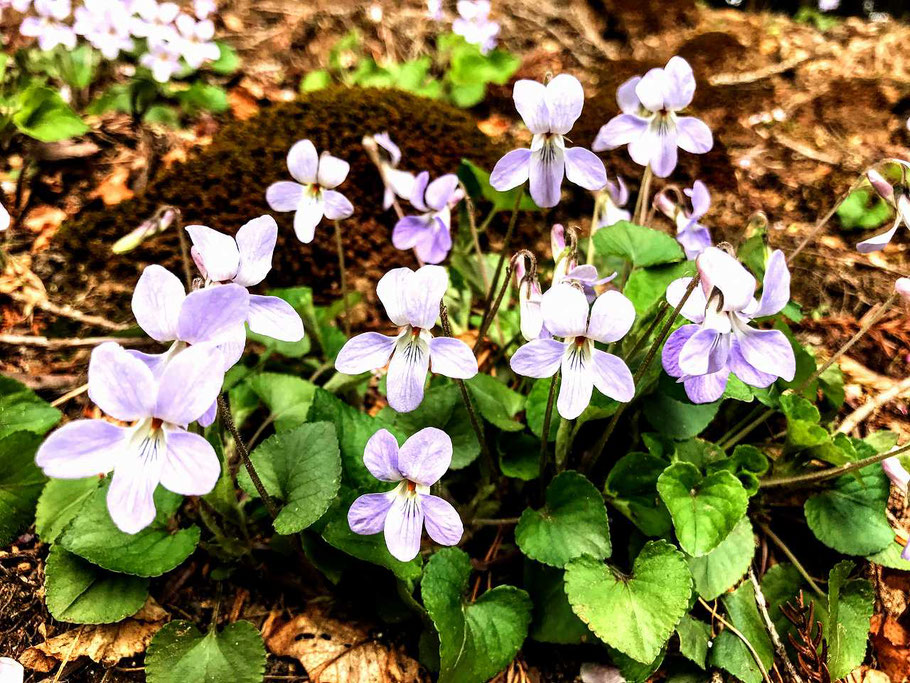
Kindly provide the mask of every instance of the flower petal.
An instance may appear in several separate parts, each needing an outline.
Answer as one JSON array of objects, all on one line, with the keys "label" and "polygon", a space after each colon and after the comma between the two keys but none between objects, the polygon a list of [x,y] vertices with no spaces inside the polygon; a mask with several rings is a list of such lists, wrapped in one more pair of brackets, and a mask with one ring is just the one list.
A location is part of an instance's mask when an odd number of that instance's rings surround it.
[{"label": "flower petal", "polygon": [[312,184],[317,182],[317,172],[319,164],[319,158],[314,144],[309,140],[302,140],[295,143],[289,151],[287,158],[287,165],[290,173],[295,180],[302,184]]},{"label": "flower petal", "polygon": [[[621,146],[629,144],[646,134],[648,127],[648,120],[633,113],[624,113],[613,118],[601,127],[592,145],[592,150],[596,152],[611,150]],[[637,162],[644,166],[648,162],[642,163],[632,157]]]},{"label": "flower petal", "polygon": [[757,308],[749,311],[749,316],[753,318],[762,317],[776,314],[785,307],[790,298],[790,287],[791,277],[784,253],[780,250],[775,250],[770,256],[767,263],[764,277],[762,293]]},{"label": "flower petal", "polygon": [[[161,453],[144,458],[137,454],[131,453],[128,458],[123,458],[114,472],[106,498],[108,510],[115,525],[123,532],[129,534],[136,534],[153,522],[156,515],[153,494],[157,487],[165,454]],[[157,441],[160,445],[157,450],[163,450],[163,438]]]},{"label": "flower petal", "polygon": [[325,214],[324,192],[317,195],[305,194],[298,206],[294,216],[294,228],[297,238],[303,243],[311,243],[315,234],[315,229],[321,221]]},{"label": "flower petal", "polygon": [[129,422],[151,416],[154,406],[156,389],[154,375],[147,365],[114,342],[106,342],[95,348],[91,355],[88,371],[88,394],[92,401],[105,413],[118,420]]},{"label": "flower petal", "polygon": [[762,372],[753,367],[743,356],[738,341],[735,340],[731,346],[728,362],[729,369],[743,382],[748,385],[759,388],[766,388],[775,382],[778,376]]},{"label": "flower petal", "polygon": [[421,212],[425,212],[429,210],[425,201],[425,195],[427,187],[429,183],[429,171],[422,171],[415,177],[409,198],[410,203]]},{"label": "flower petal", "polygon": [[710,193],[706,185],[701,180],[696,180],[693,184],[692,188],[684,190],[684,192],[690,199],[692,206],[692,212],[689,216],[690,219],[698,219],[704,216],[710,208],[711,202],[711,198]]},{"label": "flower petal", "polygon": [[591,367],[590,351],[587,347],[589,342],[585,346],[570,348],[563,357],[561,367],[561,380],[557,402],[557,410],[560,416],[569,420],[577,418],[586,409],[590,402],[594,384],[594,374]]},{"label": "flower petal", "polygon": [[186,298],[181,308],[177,328],[179,340],[192,344],[196,344],[208,342],[217,343],[231,339],[236,332],[238,325],[242,326],[248,317],[250,296],[246,288],[235,284],[226,284],[191,292]]},{"label": "flower petal", "polygon": [[510,151],[499,160],[494,167],[490,177],[490,185],[496,190],[501,192],[510,190],[521,185],[528,180],[530,170],[531,150],[523,148]]},{"label": "flower petal", "polygon": [[35,457],[35,462],[47,476],[64,479],[82,478],[106,473],[111,471],[127,444],[130,430],[100,419],[75,420],[51,433],[39,448]]},{"label": "flower petal", "polygon": [[551,141],[545,141],[542,148],[531,153],[529,169],[529,189],[532,198],[539,207],[548,208],[556,206],[560,201],[562,180],[565,174],[565,154],[563,149]]},{"label": "flower petal", "polygon": [[713,356],[721,336],[715,329],[701,329],[691,336],[682,348],[678,360],[679,367],[684,376],[698,376],[717,371],[719,367],[711,368]]},{"label": "flower petal", "polygon": [[539,378],[551,377],[556,373],[560,366],[565,349],[565,344],[551,339],[536,339],[520,347],[511,358],[510,366],[515,373],[526,377]]},{"label": "flower petal", "polygon": [[545,103],[549,116],[548,128],[550,132],[564,135],[569,132],[580,115],[584,104],[584,92],[581,84],[576,77],[568,74],[558,74],[546,85],[545,98]]},{"label": "flower petal", "polygon": [[696,87],[693,70],[686,60],[678,56],[673,56],[663,70],[668,80],[668,87],[665,97],[665,106],[672,110],[685,109],[692,101]]},{"label": "flower petal", "polygon": [[274,211],[285,212],[297,210],[306,190],[305,186],[296,182],[288,181],[281,181],[271,184],[266,191],[266,200],[269,205]]},{"label": "flower petal", "polygon": [[565,148],[565,173],[568,180],[579,186],[591,191],[597,191],[605,187],[607,183],[607,177],[603,162],[592,151],[579,147]]},{"label": "flower petal", "polygon": [[403,476],[398,468],[399,446],[395,437],[387,429],[380,429],[371,436],[364,449],[363,462],[368,471],[378,480],[388,482],[397,482],[402,480]]},{"label": "flower petal", "polygon": [[159,265],[150,265],[145,268],[135,287],[131,304],[133,313],[139,325],[150,337],[161,342],[170,341],[178,338],[177,323],[181,308],[186,296],[184,286],[176,275]]},{"label": "flower petal", "polygon": [[327,219],[332,220],[341,220],[349,218],[354,213],[354,207],[344,194],[334,190],[324,190],[322,194],[324,205],[324,214]]},{"label": "flower petal", "polygon": [[542,312],[545,325],[552,334],[559,337],[572,337],[586,335],[588,324],[589,305],[583,292],[569,284],[557,284],[550,288],[542,297]]},{"label": "flower petal", "polygon": [[223,362],[221,353],[216,347],[209,344],[191,346],[177,353],[167,364],[160,379],[154,416],[174,425],[185,425],[195,420],[205,413],[216,399],[221,389],[224,375],[222,366]]},{"label": "flower petal", "polygon": [[749,305],[754,296],[756,285],[755,278],[743,266],[738,260],[721,249],[714,247],[709,247],[699,255],[696,264],[700,274],[700,282],[702,290],[709,296],[716,287],[723,295],[723,311],[741,311]]},{"label": "flower petal", "polygon": [[530,132],[534,134],[549,132],[550,114],[547,108],[547,87],[536,81],[525,79],[517,81],[513,88],[513,100],[516,108]]},{"label": "flower petal", "polygon": [[900,217],[899,216],[892,228],[885,232],[867,239],[861,242],[857,243],[856,248],[860,253],[870,253],[882,250],[890,243],[900,225]]},{"label": "flower petal", "polygon": [[679,366],[679,358],[681,351],[684,346],[693,335],[700,330],[700,326],[691,324],[682,326],[671,334],[665,343],[663,348],[661,357],[664,370],[672,377],[677,378],[681,377],[685,374]]},{"label": "flower petal", "polygon": [[635,91],[636,88],[641,79],[641,76],[635,76],[622,83],[617,89],[616,97],[617,103],[624,114],[637,114],[642,105]]},{"label": "flower petal", "polygon": [[379,281],[376,288],[377,294],[385,309],[388,317],[396,326],[403,326],[408,324],[407,309],[407,292],[411,289],[414,276],[414,271],[406,267],[389,270]]},{"label": "flower petal", "polygon": [[743,356],[748,363],[761,372],[775,375],[789,382],[794,378],[796,369],[794,352],[786,336],[780,330],[756,330],[740,322],[734,325],[734,333]]},{"label": "flower petal", "polygon": [[448,286],[448,274],[445,268],[435,265],[425,265],[418,269],[414,274],[405,292],[407,311],[407,320],[413,327],[423,329],[432,329],[440,313],[440,304]]},{"label": "flower petal", "polygon": [[637,84],[635,88],[635,94],[641,102],[644,107],[652,112],[658,112],[665,108],[665,103],[670,86],[670,80],[664,69],[658,68],[653,68],[646,73]]},{"label": "flower petal", "polygon": [[610,290],[597,297],[591,309],[590,319],[586,336],[604,343],[611,343],[623,338],[629,331],[634,323],[636,315],[634,306],[630,300],[620,292],[616,290]]},{"label": "flower petal", "polygon": [[435,337],[430,340],[430,351],[431,371],[448,377],[460,379],[469,379],[475,376],[478,371],[477,361],[470,347],[463,340],[446,337]]},{"label": "flower petal", "polygon": [[460,541],[464,532],[463,524],[455,508],[447,501],[437,496],[426,494],[422,494],[418,497],[425,516],[424,523],[429,537],[440,545],[451,546],[457,545]]},{"label": "flower petal", "polygon": [[251,331],[256,333],[265,335],[284,342],[298,342],[304,337],[303,323],[300,316],[289,303],[278,297],[270,296],[250,295],[249,303],[248,323]]},{"label": "flower petal", "polygon": [[324,152],[319,159],[317,177],[317,181],[320,186],[325,189],[332,189],[343,183],[349,173],[350,167],[348,162]]},{"label": "flower petal", "polygon": [[236,235],[236,244],[240,254],[239,267],[233,279],[235,283],[246,287],[250,287],[258,284],[266,277],[272,266],[272,258],[277,239],[278,229],[276,221],[270,215],[263,215],[248,222],[241,227]]},{"label": "flower petal", "polygon": [[451,439],[446,432],[434,427],[426,427],[416,432],[403,443],[398,454],[398,467],[403,477],[415,483],[425,486],[432,486],[443,476],[450,466],[453,452],[453,447]]},{"label": "flower petal", "polygon": [[218,412],[217,400],[210,405],[210,407],[197,420],[198,424],[204,428],[209,426],[214,423],[216,417]]},{"label": "flower petal", "polygon": [[592,352],[592,360],[591,367],[594,385],[601,393],[615,400],[622,402],[630,402],[635,394],[635,386],[633,376],[627,365],[621,358],[595,348]]},{"label": "flower petal", "polygon": [[[699,324],[704,321],[707,302],[705,294],[701,287],[696,286],[680,310],[680,314],[686,319]],[[683,277],[671,282],[666,291],[666,298],[669,305],[675,308],[682,299],[692,280],[692,277]]]},{"label": "flower petal", "polygon": [[203,264],[204,274],[207,279],[216,282],[230,282],[237,273],[240,262],[240,256],[237,244],[232,237],[202,225],[188,225],[185,229],[189,235],[193,245],[193,250]]},{"label": "flower petal", "polygon": [[400,561],[407,562],[415,558],[419,552],[424,519],[424,515],[416,498],[409,498],[405,496],[396,496],[393,500],[385,519],[384,526],[384,535],[387,547],[391,555]]},{"label": "flower petal", "polygon": [[337,371],[345,374],[354,375],[384,367],[388,363],[394,349],[396,338],[373,332],[368,332],[356,336],[347,341],[337,355],[335,362],[335,367]]},{"label": "flower petal", "polygon": [[[433,218],[428,229],[424,233],[424,238],[419,241],[416,246],[416,251],[419,258],[426,263],[432,265],[440,263],[446,258],[452,246],[452,241],[449,226],[441,214],[436,214]],[[448,219],[448,207],[443,212]]]},{"label": "flower petal", "polygon": [[688,116],[678,117],[676,124],[677,135],[676,144],[685,151],[691,153],[700,154],[705,153],[711,150],[713,146],[713,136],[711,130],[704,122],[697,118]]},{"label": "flower petal", "polygon": [[167,451],[160,477],[160,483],[167,489],[175,493],[188,496],[202,496],[212,491],[221,473],[221,464],[212,446],[203,436],[179,429],[167,429]]},{"label": "flower petal", "polygon": [[424,242],[428,236],[430,225],[428,219],[423,216],[408,215],[403,217],[397,221],[393,229],[392,238],[392,242],[396,249],[405,250],[414,248],[416,245]]},{"label": "flower petal", "polygon": [[[653,121],[649,128],[649,134],[645,139],[651,140],[651,147],[650,164],[655,175],[661,178],[665,178],[671,174],[677,165],[678,157],[677,146],[678,142],[677,131],[672,127],[657,127]],[[632,143],[629,148],[631,154],[636,143]]]},{"label": "flower petal", "polygon": [[689,399],[694,403],[699,404],[710,403],[719,400],[724,393],[730,372],[729,370],[725,368],[715,373],[694,377],[684,379],[684,388]]},{"label": "flower petal", "polygon": [[387,514],[395,499],[394,495],[390,493],[372,493],[362,495],[353,502],[347,516],[349,527],[355,533],[362,535],[371,535],[383,531]]},{"label": "flower petal", "polygon": [[882,461],[882,468],[893,484],[903,491],[906,491],[910,482],[910,475],[901,463],[900,459],[896,456],[892,456]]},{"label": "flower petal", "polygon": [[429,365],[429,346],[423,338],[410,335],[399,339],[392,354],[387,375],[387,398],[390,406],[396,411],[402,413],[416,409],[422,401]]},{"label": "flower petal", "polygon": [[458,186],[458,177],[454,174],[446,174],[436,179],[427,186],[425,194],[425,201],[428,206],[436,211],[440,211],[448,205]]}]

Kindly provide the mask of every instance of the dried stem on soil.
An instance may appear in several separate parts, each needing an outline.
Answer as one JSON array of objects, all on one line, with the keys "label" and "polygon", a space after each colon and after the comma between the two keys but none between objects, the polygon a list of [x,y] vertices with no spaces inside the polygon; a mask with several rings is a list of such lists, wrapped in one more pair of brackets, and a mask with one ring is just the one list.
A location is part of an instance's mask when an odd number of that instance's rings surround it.
[{"label": "dried stem on soil", "polygon": [[713,617],[732,633],[738,637],[746,646],[759,669],[763,678],[766,683],[771,683],[768,673],[763,664],[760,657],[754,647],[745,635],[722,617],[717,612],[711,605],[702,598],[698,598],[699,603],[711,613]]},{"label": "dried stem on soil", "polygon": [[910,450],[910,442],[901,447],[840,466],[824,469],[810,473],[788,477],[772,478],[763,479],[759,481],[759,488],[766,488],[810,484],[814,484],[858,470],[880,462],[890,457],[899,455]]},{"label": "dried stem on soil", "polygon": [[750,567],[748,573],[749,578],[753,586],[756,603],[765,626],[769,634],[775,651],[778,657],[783,663],[786,671],[791,682],[796,683],[803,683],[802,679],[788,656],[784,645],[768,612],[768,608],[767,601],[761,589],[761,585],[756,576],[754,570]]}]

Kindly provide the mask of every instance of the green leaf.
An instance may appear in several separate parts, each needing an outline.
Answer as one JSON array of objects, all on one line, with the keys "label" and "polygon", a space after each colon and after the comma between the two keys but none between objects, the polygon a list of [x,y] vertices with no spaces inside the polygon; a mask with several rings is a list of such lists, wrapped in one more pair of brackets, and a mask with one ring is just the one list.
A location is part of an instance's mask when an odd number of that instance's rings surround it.
[{"label": "green leaf", "polygon": [[500,585],[482,594],[472,603],[466,597],[471,571],[470,557],[458,548],[446,548],[436,552],[427,564],[421,584],[422,599],[440,637],[440,683],[477,683],[490,679],[512,661],[526,637],[531,616],[531,602],[526,592],[512,586]]},{"label": "green leaf", "polygon": [[18,108],[12,116],[12,121],[19,131],[26,135],[42,142],[54,142],[81,135],[88,131],[88,127],[60,96],[55,90],[43,85],[33,83],[18,95]]},{"label": "green leaf", "polygon": [[696,664],[702,669],[705,669],[707,655],[712,634],[710,625],[694,618],[686,614],[677,625],[676,631],[680,641],[680,654]]},{"label": "green leaf", "polygon": [[601,561],[586,557],[574,560],[566,567],[566,592],[573,610],[604,642],[640,662],[649,663],[655,659],[687,609],[692,587],[692,580],[683,555],[667,542],[662,540],[647,542],[635,560],[631,577],[621,575]]},{"label": "green leaf", "polygon": [[260,373],[248,379],[247,383],[269,409],[275,423],[275,429],[279,432],[293,429],[306,422],[317,388],[310,382],[291,375],[275,373]]},{"label": "green leaf", "polygon": [[525,561],[524,584],[535,603],[530,637],[540,642],[560,644],[576,644],[593,641],[593,636],[587,627],[573,612],[567,598],[564,587],[564,571],[531,561]]},{"label": "green leaf", "polygon": [[770,567],[762,578],[761,587],[768,604],[768,613],[783,642],[788,642],[788,634],[796,634],[795,626],[784,615],[780,608],[790,602],[795,602],[798,595],[802,589],[806,602],[812,601],[815,606],[815,613],[818,619],[825,620],[827,612],[827,607],[826,603],[819,601],[816,596],[800,573],[793,564],[785,562]]},{"label": "green leaf", "polygon": [[35,454],[41,442],[41,436],[28,432],[19,432],[0,439],[0,546],[5,546],[15,539],[19,533],[31,524],[38,498],[47,479],[34,462]]},{"label": "green leaf", "polygon": [[684,277],[695,275],[694,262],[686,261],[685,262],[648,268],[637,268],[630,273],[623,290],[623,294],[628,297],[635,307],[636,313],[640,318],[646,315],[664,299],[668,285],[675,280]]},{"label": "green leaf", "polygon": [[533,480],[539,476],[539,452],[540,442],[538,438],[528,433],[502,433],[497,441],[499,453],[500,470],[504,476],[516,478],[525,481]]},{"label": "green leaf", "polygon": [[525,399],[521,394],[510,389],[503,383],[487,374],[478,374],[465,382],[472,399],[483,418],[495,426],[505,431],[523,431],[524,425],[514,419],[515,415],[524,409]]},{"label": "green leaf", "polygon": [[754,555],[756,545],[753,530],[748,517],[742,517],[733,530],[719,545],[706,555],[699,557],[686,556],[695,584],[696,592],[706,600],[713,600],[737,584],[747,571]]},{"label": "green leaf", "polygon": [[718,546],[728,535],[745,515],[748,504],[748,496],[741,482],[731,472],[721,471],[703,476],[693,464],[680,462],[669,466],[658,479],[657,490],[669,510],[680,545],[688,554],[698,557],[705,555]]},{"label": "green leaf", "polygon": [[481,82],[476,83],[462,84],[452,84],[449,91],[449,95],[454,105],[463,108],[470,108],[482,102],[486,94],[486,85]]},{"label": "green leaf", "polygon": [[842,553],[863,556],[877,553],[893,542],[893,532],[886,518],[886,509],[890,491],[890,482],[880,466],[869,466],[856,474],[845,475],[835,479],[831,488],[809,498],[803,506],[808,526],[821,542]]},{"label": "green leaf", "polygon": [[[256,448],[250,457],[268,493],[284,502],[273,524],[278,533],[287,535],[299,532],[316,522],[328,509],[339,490],[341,482],[341,457],[334,426],[326,421],[300,425],[294,430],[273,435]],[[250,495],[256,497],[258,493],[244,468],[238,475],[238,484]]]},{"label": "green leaf", "polygon": [[43,435],[59,422],[62,416],[59,410],[49,405],[24,385],[12,379],[0,375],[0,440],[16,432],[25,431]]},{"label": "green leaf", "polygon": [[709,425],[716,415],[721,401],[703,404],[694,404],[685,395],[683,387],[664,374],[659,381],[658,390],[643,401],[643,411],[650,424],[660,433],[668,437],[680,440],[689,439],[698,435]]},{"label": "green leaf", "polygon": [[598,254],[618,256],[630,261],[634,267],[647,267],[683,261],[685,256],[681,246],[674,238],[667,234],[647,227],[636,225],[627,221],[621,221],[606,229],[595,232],[594,244]]},{"label": "green leaf", "polygon": [[[528,426],[534,434],[540,438],[542,433],[551,382],[557,381],[556,377],[551,379],[539,379],[534,382],[527,398],[526,409],[526,419]],[[559,420],[555,405],[556,400],[554,395],[554,402],[549,430],[548,441],[554,441],[557,435]]]},{"label": "green leaf", "polygon": [[189,621],[174,621],[167,624],[156,633],[149,646],[145,661],[145,668],[148,683],[222,683],[226,681],[233,683],[261,683],[266,664],[266,652],[258,629],[249,621],[239,621],[227,626],[218,633],[214,628],[204,635]]},{"label": "green leaf", "polygon": [[585,476],[573,471],[567,471],[556,476],[546,489],[546,505],[542,510],[525,509],[515,530],[515,538],[519,547],[525,555],[544,564],[562,568],[570,561],[585,555],[604,560],[612,554],[608,519],[602,496],[597,489]]},{"label": "green leaf", "polygon": [[131,535],[120,531],[111,520],[106,503],[108,482],[90,494],[79,512],[61,534],[58,541],[65,549],[105,569],[112,571],[146,577],[159,576],[181,564],[194,550],[199,541],[200,531],[196,525],[172,533],[168,526],[168,519],[177,509],[182,498],[159,487],[155,494],[155,503],[158,514],[152,524],[139,532]]},{"label": "green leaf", "polygon": [[56,544],[50,550],[45,568],[45,598],[48,609],[56,620],[81,624],[100,624],[117,622],[137,612],[144,604],[148,595],[148,580],[106,571],[65,550]]},{"label": "green leaf", "polygon": [[875,192],[869,189],[861,188],[851,193],[840,205],[836,211],[842,227],[846,230],[870,230],[879,227],[891,219],[893,212],[891,206]]},{"label": "green leaf", "polygon": [[828,595],[828,617],[824,630],[828,646],[828,657],[827,661],[832,680],[843,678],[864,661],[870,625],[870,621],[874,611],[875,596],[872,584],[866,579],[848,579],[855,565],[849,561],[841,561],[829,572]]},{"label": "green leaf", "polygon": [[210,64],[209,67],[214,73],[222,75],[230,75],[238,71],[240,64],[240,59],[235,49],[226,43],[219,41],[215,41],[219,49],[219,58]]},{"label": "green leaf", "polygon": [[[773,659],[772,644],[759,614],[751,582],[744,582],[741,586],[731,593],[726,594],[722,599],[727,615],[727,619],[749,642],[756,652],[766,671],[770,669]],[[742,640],[728,629],[724,629],[715,639],[709,655],[709,664],[724,669],[746,683],[762,683],[763,679],[759,668],[754,658]]]},{"label": "green leaf", "polygon": [[37,532],[43,542],[48,544],[55,543],[66,526],[78,514],[84,504],[95,490],[100,486],[101,480],[97,476],[87,478],[70,480],[52,479],[45,485],[37,504],[35,520]]},{"label": "green leaf", "polygon": [[624,456],[617,461],[608,475],[605,487],[605,493],[611,504],[623,514],[645,534],[649,536],[667,536],[671,532],[672,525],[669,513],[659,496],[656,487],[658,478],[668,465],[667,461],[656,456],[638,452],[633,452]]},{"label": "green leaf", "polygon": [[183,109],[188,113],[193,113],[197,111],[206,111],[216,113],[225,112],[228,108],[227,92],[221,87],[200,81],[196,81],[187,89],[177,93],[177,97]]},{"label": "green leaf", "polygon": [[910,571],[910,561],[905,560],[901,557],[903,546],[895,542],[892,542],[882,550],[867,557],[866,559],[871,562],[886,567],[906,571]]},{"label": "green leaf", "polygon": [[332,84],[332,78],[328,71],[324,69],[320,69],[307,73],[301,81],[299,88],[301,93],[306,93],[324,89],[328,87]]}]

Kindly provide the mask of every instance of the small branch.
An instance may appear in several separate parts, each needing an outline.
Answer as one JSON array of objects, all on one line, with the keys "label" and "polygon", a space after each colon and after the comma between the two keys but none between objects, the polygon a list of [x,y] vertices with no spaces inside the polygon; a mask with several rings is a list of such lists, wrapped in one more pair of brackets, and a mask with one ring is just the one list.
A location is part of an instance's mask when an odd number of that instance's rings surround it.
[{"label": "small branch", "polygon": [[53,304],[49,300],[35,301],[30,297],[18,292],[11,292],[6,294],[15,301],[29,306],[33,306],[52,314],[68,318],[88,325],[102,328],[112,331],[124,331],[131,328],[131,324],[125,323],[116,323],[102,317],[83,313],[68,305]]},{"label": "small branch", "polygon": [[[516,194],[516,198],[498,261],[492,280],[490,289],[486,298],[482,320],[481,329],[487,329],[489,325],[486,318],[496,314],[490,312],[494,296],[494,290],[498,281],[506,258],[517,221],[520,203],[523,196],[524,191],[522,186]],[[505,278],[506,287],[509,279]],[[478,337],[479,344],[482,337]]]},{"label": "small branch", "polygon": [[856,427],[880,408],[894,399],[910,391],[910,376],[886,390],[880,393],[862,405],[845,418],[837,430],[838,432],[848,434],[852,432]]},{"label": "small branch", "polygon": [[642,225],[642,220],[647,209],[648,199],[650,192],[651,183],[653,178],[653,173],[650,164],[645,167],[636,203],[634,218],[636,224]]},{"label": "small branch", "polygon": [[759,526],[763,532],[784,554],[802,576],[817,595],[824,598],[825,594],[789,548],[770,528],[767,524],[760,523]]},{"label": "small branch", "polygon": [[862,185],[865,180],[865,174],[861,174],[849,188],[823,217],[818,220],[816,224],[810,232],[790,255],[787,259],[787,265],[791,264],[793,260],[818,234],[830,220],[841,205],[854,191]]},{"label": "small branch", "polygon": [[174,226],[177,232],[179,241],[182,265],[187,291],[191,290],[193,286],[193,279],[191,263],[190,249],[186,235],[182,223],[182,212],[176,207],[172,206],[170,207],[174,212],[175,216],[174,221]]},{"label": "small branch", "polygon": [[762,619],[769,634],[775,651],[778,657],[783,663],[788,676],[793,683],[803,683],[803,681],[787,654],[786,649],[768,612],[768,606],[767,601],[762,591],[761,586],[755,574],[754,570],[750,567],[748,573],[749,578],[753,586],[755,598]]},{"label": "small branch", "polygon": [[818,471],[796,476],[760,479],[759,488],[767,488],[818,483],[830,479],[835,478],[854,471],[859,470],[910,450],[910,443],[890,451],[872,456],[837,467],[827,468]]},{"label": "small branch", "polygon": [[86,383],[66,393],[53,401],[50,405],[53,407],[57,407],[78,396],[86,392],[90,386]]},{"label": "small branch", "polygon": [[771,683],[768,673],[762,662],[760,657],[754,647],[745,635],[737,629],[730,623],[717,613],[716,609],[706,602],[702,597],[698,598],[699,603],[711,613],[713,617],[742,641],[752,656],[758,667],[765,683]]},{"label": "small branch", "polygon": [[32,346],[55,350],[65,348],[93,347],[108,342],[114,342],[124,346],[131,346],[150,345],[159,343],[152,339],[143,337],[96,337],[74,338],[50,338],[43,336],[0,334],[0,344]]},{"label": "small branch", "polygon": [[481,348],[489,328],[496,316],[500,307],[505,294],[509,287],[512,271],[512,267],[511,262],[506,268],[505,275],[503,282],[492,308],[489,312],[489,314],[482,322],[474,348],[475,354]]},{"label": "small branch", "polygon": [[493,519],[483,518],[476,518],[471,521],[469,525],[478,526],[495,526],[514,525],[518,524],[520,517],[514,517],[512,518]]}]

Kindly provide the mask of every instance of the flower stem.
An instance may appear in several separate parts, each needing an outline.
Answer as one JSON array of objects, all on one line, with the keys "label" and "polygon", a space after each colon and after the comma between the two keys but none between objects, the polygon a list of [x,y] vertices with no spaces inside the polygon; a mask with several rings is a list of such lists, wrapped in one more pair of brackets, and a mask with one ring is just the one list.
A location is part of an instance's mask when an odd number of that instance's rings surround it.
[{"label": "flower stem", "polygon": [[558,372],[551,378],[541,435],[541,443],[539,455],[539,477],[542,496],[546,488],[547,480],[546,474],[547,466],[548,442],[553,409],[559,373]]},{"label": "flower stem", "polygon": [[748,650],[760,671],[764,683],[771,683],[771,680],[760,657],[752,644],[745,635],[725,619],[717,613],[716,609],[699,596],[698,600],[701,605],[710,612],[713,617],[727,629],[741,640]]},{"label": "flower stem", "polygon": [[770,528],[767,524],[760,523],[759,526],[765,535],[779,548],[816,593],[821,597],[825,597],[825,594],[789,548]]},{"label": "flower stem", "polygon": [[335,230],[334,230],[338,260],[340,273],[340,287],[344,308],[344,325],[346,337],[350,337],[350,314],[349,303],[347,295],[347,285],[343,241],[342,241],[340,221],[334,221]]},{"label": "flower stem", "polygon": [[795,258],[818,234],[830,220],[841,205],[865,180],[865,173],[862,173],[824,216],[818,220],[816,224],[808,235],[799,244],[787,259],[788,266]]},{"label": "flower stem", "polygon": [[643,174],[639,192],[636,203],[635,214],[635,223],[641,225],[646,213],[653,174],[650,164],[645,167]]},{"label": "flower stem", "polygon": [[278,509],[262,482],[251,461],[249,452],[234,422],[228,405],[223,394],[219,394],[217,401],[220,414],[224,424],[234,439],[237,450],[254,486],[272,518],[275,519],[278,515]]},{"label": "flower stem", "polygon": [[[684,294],[650,347],[644,360],[632,378],[637,391],[638,385],[654,358],[657,352],[669,334],[678,315],[699,282],[698,276],[692,278]],[[613,415],[606,429],[592,450],[587,453],[580,463],[579,470],[585,472],[593,469],[603,452],[604,448],[627,404],[621,403]]]},{"label": "flower stem", "polygon": [[474,346],[475,354],[482,346],[483,342],[491,324],[495,319],[505,294],[509,286],[512,272],[512,267],[511,262],[506,268],[502,285],[490,310],[489,315],[485,317],[478,332],[478,336]]},{"label": "flower stem", "polygon": [[[899,297],[896,292],[891,294],[879,309],[866,321],[852,338],[847,342],[821,366],[797,387],[791,393],[800,394],[825,372],[859,341],[885,314]],[[770,407],[754,420],[719,446],[725,450],[736,444],[765,422],[776,412]]]},{"label": "flower stem", "polygon": [[787,477],[767,478],[759,480],[759,488],[768,488],[819,483],[869,466],[880,462],[890,457],[899,455],[910,450],[910,442],[901,447],[856,461],[847,463],[843,465],[824,469],[804,474]]},{"label": "flower stem", "polygon": [[[504,265],[516,224],[520,205],[523,195],[523,186],[516,192],[516,197],[509,223],[497,264],[485,302],[484,310],[480,329],[484,330],[489,327],[488,316],[491,320],[495,315],[495,311],[491,311],[491,307],[494,299],[494,291]],[[508,278],[506,278],[504,287],[508,282]],[[482,337],[481,335],[478,339],[478,344]]]}]

